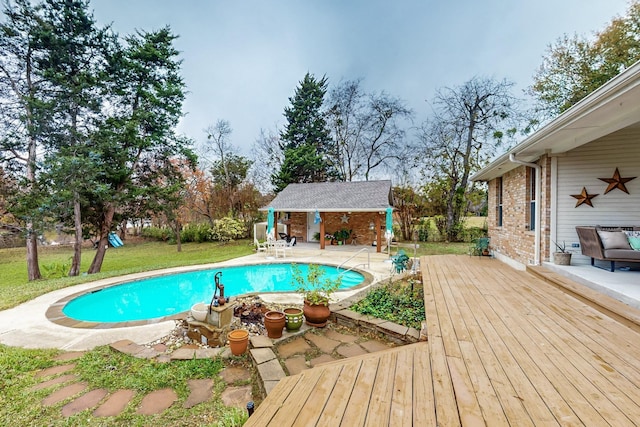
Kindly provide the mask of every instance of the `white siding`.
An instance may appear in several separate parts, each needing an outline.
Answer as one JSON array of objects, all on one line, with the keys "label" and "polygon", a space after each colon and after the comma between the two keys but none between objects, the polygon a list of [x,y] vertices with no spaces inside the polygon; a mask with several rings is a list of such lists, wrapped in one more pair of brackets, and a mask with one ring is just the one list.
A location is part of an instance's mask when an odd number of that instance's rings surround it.
[{"label": "white siding", "polygon": [[[557,158],[558,165],[557,180],[557,236],[551,239],[560,242],[565,241],[568,246],[579,241],[575,231],[575,225],[640,225],[640,130],[627,129],[592,142]],[[625,184],[629,194],[617,189],[604,194],[608,184],[597,178],[612,178],[617,167],[622,177],[638,177]],[[589,194],[599,194],[592,199],[593,207],[584,204],[576,208],[577,199],[570,196],[574,194],[580,194],[584,186]],[[580,249],[573,249],[574,254],[572,263],[581,263],[588,262],[588,258],[579,255]],[[555,246],[551,242],[552,252]]]}]

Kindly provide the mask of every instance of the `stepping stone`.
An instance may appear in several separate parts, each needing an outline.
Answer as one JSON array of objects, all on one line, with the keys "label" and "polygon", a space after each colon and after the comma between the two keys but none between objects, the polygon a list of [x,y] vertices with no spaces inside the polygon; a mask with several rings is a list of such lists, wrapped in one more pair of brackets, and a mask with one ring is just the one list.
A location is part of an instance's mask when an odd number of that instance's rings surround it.
[{"label": "stepping stone", "polygon": [[283,358],[287,358],[295,354],[305,353],[306,351],[311,350],[311,348],[304,338],[300,337],[290,342],[279,346],[278,347],[278,354]]},{"label": "stepping stone", "polygon": [[254,348],[269,348],[273,347],[273,341],[269,338],[265,336],[261,335],[257,335],[255,336],[251,336],[250,339],[251,347]]},{"label": "stepping stone", "polygon": [[84,382],[80,382],[71,384],[56,391],[47,397],[42,401],[43,406],[52,406],[77,394],[83,391],[87,388],[88,384]]},{"label": "stepping stone", "polygon": [[236,387],[228,387],[223,391],[221,395],[221,399],[224,405],[228,407],[234,407],[242,409],[246,409],[246,406],[248,402],[253,400],[252,395],[251,388],[250,384],[246,386]]},{"label": "stepping stone", "polygon": [[272,380],[268,380],[263,382],[264,390],[265,388],[265,393],[268,395],[279,382],[279,381]]},{"label": "stepping stone", "polygon": [[278,381],[286,376],[278,360],[275,359],[257,366],[260,377],[264,381]]},{"label": "stepping stone", "polygon": [[84,410],[91,408],[95,406],[108,394],[107,390],[103,389],[97,389],[89,392],[83,395],[63,406],[61,412],[64,417],[69,417]]},{"label": "stepping stone", "polygon": [[195,354],[196,359],[212,359],[216,357],[221,351],[221,349],[217,348],[204,348],[202,349],[196,349]]},{"label": "stepping stone", "polygon": [[337,360],[339,360],[327,354],[324,354],[311,360],[310,363],[311,367],[315,367],[319,365]]},{"label": "stepping stone", "polygon": [[100,406],[92,413],[96,417],[103,417],[116,416],[123,412],[126,407],[134,396],[136,392],[126,389],[128,390],[119,390],[114,393]]},{"label": "stepping stone", "polygon": [[247,369],[236,367],[228,367],[221,371],[219,375],[225,382],[226,384],[230,385],[238,382],[247,381],[251,379],[251,372]]},{"label": "stepping stone", "polygon": [[136,413],[142,415],[152,415],[161,413],[172,405],[177,399],[177,395],[173,389],[168,388],[166,389],[157,390],[150,393],[142,399],[141,403]]},{"label": "stepping stone", "polygon": [[69,352],[61,354],[53,358],[54,361],[67,361],[76,359],[80,357],[86,353],[82,351],[76,351],[74,352]]},{"label": "stepping stone", "polygon": [[255,362],[258,365],[268,361],[276,358],[275,353],[269,348],[261,348],[257,349],[251,349],[250,351],[251,355]]},{"label": "stepping stone", "polygon": [[295,375],[309,368],[309,366],[307,365],[305,357],[301,355],[297,355],[292,357],[285,360],[285,365],[290,376]]},{"label": "stepping stone", "polygon": [[325,336],[330,339],[338,341],[345,343],[354,342],[360,337],[353,335],[340,333],[331,329],[326,331]]},{"label": "stepping stone", "polygon": [[199,404],[208,400],[212,397],[213,381],[212,379],[195,379],[193,380],[188,380],[188,386],[190,390],[190,393],[186,401],[184,402],[183,407],[187,409],[191,408]]},{"label": "stepping stone", "polygon": [[159,343],[152,346],[153,349],[160,353],[162,353],[166,352],[168,348],[165,344]]},{"label": "stepping stone", "polygon": [[357,344],[353,343],[345,344],[340,346],[336,349],[337,353],[346,358],[351,357],[362,355],[368,353],[364,349]]},{"label": "stepping stone", "polygon": [[49,387],[53,385],[60,384],[74,380],[78,380],[78,376],[73,374],[68,374],[37,384],[30,388],[30,391],[35,391],[43,389]]},{"label": "stepping stone", "polygon": [[59,374],[65,372],[67,372],[75,368],[76,364],[67,364],[69,365],[65,365],[55,366],[51,367],[38,372],[34,375],[37,377],[44,377]]},{"label": "stepping stone", "polygon": [[336,341],[325,337],[326,336],[318,335],[312,333],[305,334],[305,338],[310,341],[320,349],[324,353],[332,353],[337,346],[341,344],[340,341]]},{"label": "stepping stone", "polygon": [[387,350],[392,348],[381,342],[374,340],[368,340],[370,341],[361,342],[358,344],[370,353],[380,351]]},{"label": "stepping stone", "polygon": [[195,349],[187,348],[182,347],[178,349],[171,353],[171,360],[190,360],[194,358],[195,356]]},{"label": "stepping stone", "polygon": [[145,348],[144,346],[137,344],[130,340],[126,339],[115,342],[110,345],[111,348],[122,353],[128,354],[132,356],[144,350]]}]

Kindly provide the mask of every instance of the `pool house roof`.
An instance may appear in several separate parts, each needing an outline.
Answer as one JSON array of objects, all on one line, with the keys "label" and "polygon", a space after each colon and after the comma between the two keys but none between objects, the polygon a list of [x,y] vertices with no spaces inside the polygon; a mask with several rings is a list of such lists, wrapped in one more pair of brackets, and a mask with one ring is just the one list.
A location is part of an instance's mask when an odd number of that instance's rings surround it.
[{"label": "pool house roof", "polygon": [[298,184],[290,184],[283,190],[266,206],[259,210],[265,211],[272,207],[275,211],[286,212],[373,212],[384,211],[393,205],[392,189],[390,180],[380,180],[378,181],[341,182],[304,183]]}]

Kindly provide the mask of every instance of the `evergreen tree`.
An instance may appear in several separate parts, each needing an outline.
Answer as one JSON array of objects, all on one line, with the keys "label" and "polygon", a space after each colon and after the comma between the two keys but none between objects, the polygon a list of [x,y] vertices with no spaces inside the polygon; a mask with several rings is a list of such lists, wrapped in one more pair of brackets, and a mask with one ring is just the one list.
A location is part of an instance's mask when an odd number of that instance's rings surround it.
[{"label": "evergreen tree", "polygon": [[308,72],[297,88],[293,98],[289,98],[291,105],[285,108],[284,114],[288,122],[280,136],[280,145],[284,158],[280,170],[272,175],[272,182],[277,193],[291,183],[320,182],[333,179],[336,175],[328,160],[328,154],[331,147],[331,140],[329,131],[322,111],[322,107],[327,89],[327,77],[318,80]]}]

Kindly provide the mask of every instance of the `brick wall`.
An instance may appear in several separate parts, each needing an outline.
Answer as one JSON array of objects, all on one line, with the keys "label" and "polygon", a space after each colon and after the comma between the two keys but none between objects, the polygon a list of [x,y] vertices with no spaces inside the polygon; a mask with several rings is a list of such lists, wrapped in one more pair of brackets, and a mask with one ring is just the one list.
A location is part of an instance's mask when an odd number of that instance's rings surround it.
[{"label": "brick wall", "polygon": [[[524,166],[520,166],[506,173],[502,177],[503,194],[502,199],[502,212],[503,222],[501,227],[497,226],[498,208],[498,178],[489,182],[489,201],[488,222],[491,250],[525,265],[533,263],[535,256],[535,232],[529,229],[530,217],[530,207],[529,192],[530,188],[529,173],[534,173],[533,169]],[[540,208],[542,237],[541,242],[541,260],[548,260],[549,256],[550,206],[550,160],[547,156],[543,156],[538,163],[542,166],[542,178],[540,200],[536,202],[540,204]],[[532,172],[526,172],[529,168]]]}]

